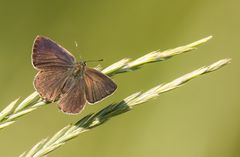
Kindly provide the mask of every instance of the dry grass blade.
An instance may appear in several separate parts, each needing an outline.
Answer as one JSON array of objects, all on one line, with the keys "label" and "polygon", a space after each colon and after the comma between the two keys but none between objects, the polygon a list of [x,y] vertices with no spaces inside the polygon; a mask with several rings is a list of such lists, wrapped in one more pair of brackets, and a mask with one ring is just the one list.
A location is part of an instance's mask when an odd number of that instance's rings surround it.
[{"label": "dry grass blade", "polygon": [[[0,129],[2,129],[14,123],[16,121],[14,121],[15,119],[25,115],[30,112],[31,112],[36,109],[47,104],[48,103],[42,102],[37,93],[38,92],[35,92],[33,93],[25,99],[18,105],[17,104],[18,99],[14,101],[3,110],[0,114]],[[37,105],[39,106],[36,106]]]},{"label": "dry grass blade", "polygon": [[[41,145],[39,144],[31,149],[32,150],[28,152],[24,155],[29,157],[29,155],[36,157],[40,157],[45,155],[65,144],[69,140],[76,137],[82,133],[91,130],[91,129],[103,124],[109,120],[113,117],[126,112],[130,111],[135,106],[146,102],[154,98],[157,98],[160,94],[177,88],[183,85],[192,79],[207,73],[212,72],[230,63],[230,59],[224,59],[207,66],[203,67],[196,70],[174,80],[168,83],[161,84],[145,92],[138,92],[131,95],[118,103],[112,104],[106,107],[98,112],[94,114],[90,114],[86,116],[80,120],[74,125],[68,125],[58,132],[49,140],[44,144]],[[35,154],[32,153],[34,149]],[[36,147],[38,149],[36,152]]]}]

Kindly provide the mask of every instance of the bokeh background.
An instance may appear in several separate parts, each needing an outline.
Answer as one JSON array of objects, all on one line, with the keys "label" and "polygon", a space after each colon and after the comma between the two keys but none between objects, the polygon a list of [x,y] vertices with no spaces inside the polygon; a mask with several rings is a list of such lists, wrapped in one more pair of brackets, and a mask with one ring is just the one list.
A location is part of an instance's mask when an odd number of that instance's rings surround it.
[{"label": "bokeh background", "polygon": [[[149,89],[161,83],[170,81],[201,66],[210,64],[222,58],[232,58],[232,64],[218,71],[198,78],[190,82],[185,86],[164,94],[157,99],[140,106],[129,112],[113,119],[104,125],[82,135],[48,155],[52,157],[77,157],[81,156],[96,157],[144,157],[148,156],[155,157],[240,157],[240,113],[239,80],[240,76],[239,67],[240,12],[239,8],[240,4],[239,0],[146,0],[124,0],[118,1],[114,0],[66,1],[61,0],[55,1],[42,0],[38,1],[32,0],[12,1],[0,0],[0,109],[4,107],[17,97],[26,97],[34,91],[32,81],[36,72],[32,67],[30,58],[32,43],[36,35],[44,35],[53,39],[65,47],[77,57],[81,56],[87,59],[104,59],[102,66],[107,66],[125,57],[129,57],[134,59],[154,50],[159,49],[163,50],[187,44],[210,35],[215,37],[207,43],[201,46],[195,51],[175,57],[166,61],[145,66],[140,70],[115,76],[114,80],[118,85],[118,91],[112,96],[95,106],[87,106],[80,115],[70,116],[59,112],[55,104],[48,105],[21,118],[16,123],[0,131],[0,156],[14,157],[29,149],[41,139],[52,135],[69,123],[74,123],[88,113],[97,111],[111,103],[118,101],[137,91]],[[79,48],[75,47],[74,41],[78,42]],[[88,65],[95,67],[97,63],[92,63]]]}]

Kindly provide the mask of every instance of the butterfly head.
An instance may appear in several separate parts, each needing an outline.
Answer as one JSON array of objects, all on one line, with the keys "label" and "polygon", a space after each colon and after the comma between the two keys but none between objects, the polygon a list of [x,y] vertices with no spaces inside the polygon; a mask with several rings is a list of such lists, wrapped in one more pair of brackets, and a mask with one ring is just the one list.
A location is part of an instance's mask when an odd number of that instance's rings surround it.
[{"label": "butterfly head", "polygon": [[82,60],[84,61],[79,61],[81,62],[77,63],[83,67],[87,66],[86,65],[86,61]]}]

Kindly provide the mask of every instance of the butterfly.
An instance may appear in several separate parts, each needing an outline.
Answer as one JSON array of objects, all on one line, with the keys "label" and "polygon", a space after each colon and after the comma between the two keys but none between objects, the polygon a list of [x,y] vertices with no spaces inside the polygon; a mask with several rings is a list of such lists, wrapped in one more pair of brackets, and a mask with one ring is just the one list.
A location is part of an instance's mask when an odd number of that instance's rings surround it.
[{"label": "butterfly", "polygon": [[92,68],[86,67],[86,61],[77,62],[75,58],[71,53],[61,46],[52,40],[46,37],[42,36],[37,36],[34,41],[32,51],[32,65],[38,72],[34,79],[34,86],[36,90],[43,99],[50,102],[54,102],[57,101],[59,109],[65,113],[76,114],[83,110],[87,102],[91,104],[97,103],[113,93],[117,89],[117,85],[107,76],[99,71]]}]

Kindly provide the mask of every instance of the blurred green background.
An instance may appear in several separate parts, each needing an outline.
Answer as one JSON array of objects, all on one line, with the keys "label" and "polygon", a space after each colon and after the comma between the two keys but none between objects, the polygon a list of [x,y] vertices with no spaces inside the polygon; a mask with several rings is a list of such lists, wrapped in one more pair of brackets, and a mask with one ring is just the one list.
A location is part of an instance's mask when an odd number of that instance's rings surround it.
[{"label": "blurred green background", "polygon": [[[240,2],[236,0],[153,0],[128,0],[117,1],[109,0],[93,1],[74,0],[64,1],[31,0],[25,1],[6,1],[0,0],[0,85],[1,89],[0,100],[0,109],[4,107],[17,97],[26,97],[34,91],[32,81],[36,72],[32,67],[30,58],[32,43],[36,35],[44,35],[53,39],[66,48],[76,56],[82,56],[86,59],[104,59],[102,66],[107,66],[125,57],[129,57],[134,59],[154,50],[159,49],[163,50],[187,44],[210,35],[215,37],[207,43],[201,46],[195,51],[175,57],[164,62],[148,65],[137,71],[115,76],[114,80],[118,85],[118,91],[112,96],[95,106],[87,106],[80,115],[72,116],[66,115],[58,111],[56,104],[46,106],[21,118],[14,124],[1,131],[0,136],[0,156],[14,157],[29,149],[41,139],[52,135],[69,123],[74,123],[88,113],[97,111],[111,103],[118,101],[137,91],[146,90],[159,84],[173,79],[202,66],[210,64],[220,59],[228,57],[232,58],[232,64],[220,70],[193,80],[186,85],[176,90],[163,94],[157,99],[140,106],[130,112],[115,118],[104,125],[81,135],[48,156],[55,157],[77,157],[81,156],[96,157],[121,157],[125,156],[138,157],[223,157],[240,157],[240,116],[239,79],[240,75],[239,68],[240,64],[239,60],[240,14]],[[79,49],[75,47],[74,41],[78,41]],[[94,62],[88,66],[97,66]]]}]

